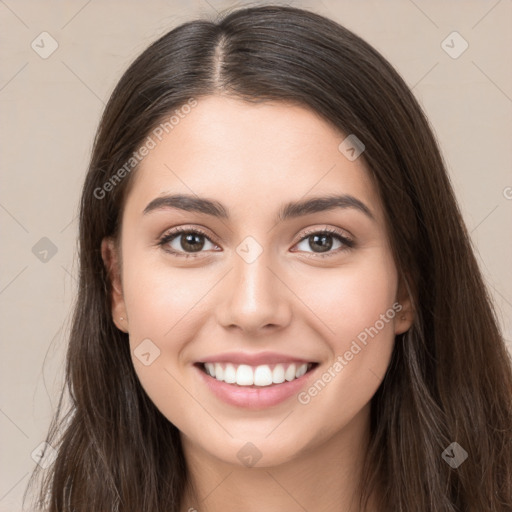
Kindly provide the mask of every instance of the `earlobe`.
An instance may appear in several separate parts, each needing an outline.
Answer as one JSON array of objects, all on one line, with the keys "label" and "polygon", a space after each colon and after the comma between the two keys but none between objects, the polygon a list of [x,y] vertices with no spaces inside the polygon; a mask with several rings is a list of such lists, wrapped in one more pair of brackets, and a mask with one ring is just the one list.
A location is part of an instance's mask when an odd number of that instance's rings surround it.
[{"label": "earlobe", "polygon": [[115,241],[112,237],[106,237],[102,240],[101,249],[101,254],[111,286],[111,311],[114,322],[117,328],[124,332],[128,332],[127,326],[128,326],[126,310],[123,293],[119,260],[118,250],[116,246]]}]

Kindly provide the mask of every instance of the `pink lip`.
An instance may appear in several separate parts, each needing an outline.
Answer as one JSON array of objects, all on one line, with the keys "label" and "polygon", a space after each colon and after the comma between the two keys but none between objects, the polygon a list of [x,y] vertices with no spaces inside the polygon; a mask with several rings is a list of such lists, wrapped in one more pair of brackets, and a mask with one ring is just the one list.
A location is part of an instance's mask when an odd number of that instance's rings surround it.
[{"label": "pink lip", "polygon": [[288,355],[271,352],[262,352],[254,354],[238,352],[227,352],[200,359],[202,363],[230,362],[238,365],[241,364],[246,364],[252,366],[256,366],[266,364],[289,363],[294,363],[294,362],[302,364],[316,361],[307,360]]},{"label": "pink lip", "polygon": [[274,406],[299,393],[301,389],[305,387],[311,376],[317,369],[318,365],[299,378],[280,384],[274,384],[270,386],[254,387],[239,386],[234,384],[229,384],[218,380],[210,376],[203,371],[200,364],[195,364],[194,368],[213,394],[223,401],[231,405],[248,409],[259,410]]}]

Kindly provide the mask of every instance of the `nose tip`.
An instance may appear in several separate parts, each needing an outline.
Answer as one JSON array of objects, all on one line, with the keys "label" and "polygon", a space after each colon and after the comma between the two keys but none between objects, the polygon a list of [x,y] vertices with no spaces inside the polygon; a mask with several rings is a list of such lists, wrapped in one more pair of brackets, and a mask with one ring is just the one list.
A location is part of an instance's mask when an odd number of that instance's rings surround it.
[{"label": "nose tip", "polygon": [[[237,327],[245,332],[256,333],[260,331],[267,333],[271,330],[283,327],[288,324],[291,316],[285,293],[286,288],[282,283],[275,272],[269,265],[268,259],[262,253],[249,264],[242,256],[236,261],[231,275],[225,281],[222,291],[223,299],[219,305],[219,321],[225,327]],[[254,248],[249,240],[247,244],[248,252],[254,256]]]}]

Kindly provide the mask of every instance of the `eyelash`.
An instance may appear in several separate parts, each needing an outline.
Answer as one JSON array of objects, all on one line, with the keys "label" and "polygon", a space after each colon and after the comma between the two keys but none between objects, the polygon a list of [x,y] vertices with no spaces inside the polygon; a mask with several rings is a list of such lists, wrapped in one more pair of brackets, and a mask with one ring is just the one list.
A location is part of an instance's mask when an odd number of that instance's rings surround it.
[{"label": "eyelash", "polygon": [[[340,252],[347,251],[355,247],[355,242],[351,239],[343,235],[338,230],[326,228],[322,230],[314,229],[305,232],[297,243],[297,244],[314,234],[328,234],[338,239],[345,247],[325,253],[308,253],[308,257],[317,257],[324,258],[339,254]],[[189,258],[198,258],[195,254],[176,251],[173,249],[165,248],[165,246],[175,238],[181,234],[197,234],[203,236],[212,243],[215,244],[205,232],[197,228],[178,227],[172,231],[162,236],[158,242],[158,246],[162,247],[167,252],[175,256]]]}]

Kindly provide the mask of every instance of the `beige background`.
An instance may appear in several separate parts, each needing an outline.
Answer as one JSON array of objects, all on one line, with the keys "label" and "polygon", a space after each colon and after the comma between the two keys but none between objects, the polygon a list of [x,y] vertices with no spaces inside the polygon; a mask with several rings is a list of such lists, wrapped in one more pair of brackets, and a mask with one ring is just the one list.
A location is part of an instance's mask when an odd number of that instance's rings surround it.
[{"label": "beige background", "polygon": [[[76,266],[77,204],[96,126],[107,98],[128,64],[153,40],[180,23],[201,16],[214,17],[219,10],[248,2],[153,0],[147,2],[86,0],[61,2],[0,0],[0,50],[2,61],[0,80],[1,154],[0,224],[2,235],[0,290],[2,348],[1,357],[0,437],[2,466],[0,473],[0,511],[21,511],[20,500],[35,462],[30,455],[43,440],[62,384],[66,339],[75,285]],[[512,206],[511,141],[512,102],[511,35],[512,4],[509,0],[436,1],[406,0],[380,1],[327,1],[319,2],[288,2],[331,17],[367,40],[389,59],[411,87],[429,117],[441,147],[484,275],[512,352]],[[442,47],[443,40],[456,30],[470,46],[457,58],[452,58]],[[43,236],[49,239],[58,251],[45,262],[36,257],[32,249]],[[50,39],[39,34],[47,31],[59,46],[46,60],[32,49],[31,44],[50,49]],[[447,39],[452,52],[460,50],[464,41]]]}]

